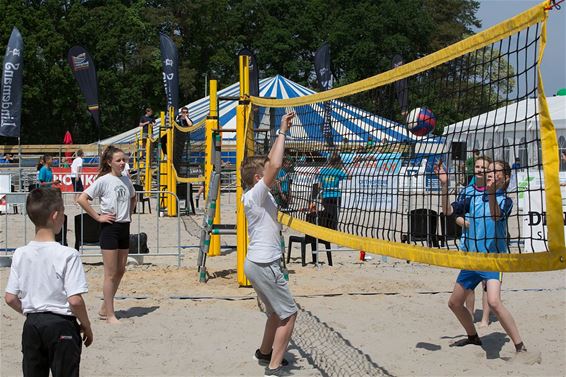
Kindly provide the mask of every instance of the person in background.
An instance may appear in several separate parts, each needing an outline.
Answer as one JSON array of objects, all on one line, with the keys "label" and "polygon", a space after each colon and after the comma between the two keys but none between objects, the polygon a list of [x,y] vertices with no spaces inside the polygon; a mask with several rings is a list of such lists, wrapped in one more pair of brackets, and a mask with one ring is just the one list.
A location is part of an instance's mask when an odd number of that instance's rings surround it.
[{"label": "person in background", "polygon": [[83,165],[83,159],[84,153],[82,149],[76,151],[76,156],[73,160],[71,164],[71,178],[73,189],[75,193],[74,199],[76,205],[77,201],[80,194],[84,189],[82,181],[81,176]]},{"label": "person in background", "polygon": [[[39,173],[44,164],[44,156],[41,156],[39,159],[37,164],[36,165],[36,182],[34,187],[32,188],[36,188],[39,187]],[[30,191],[32,191],[31,188]]]},{"label": "person in background", "polygon": [[125,154],[126,162],[124,166],[124,170],[122,171],[122,175],[127,177],[130,178],[130,170],[131,170],[130,166],[128,162],[130,158],[129,152]]},{"label": "person in background", "polygon": [[155,123],[155,118],[153,114],[153,110],[149,107],[146,107],[144,115],[140,118],[139,125],[140,129],[141,127],[142,135],[142,147],[141,158],[145,158],[145,153],[147,142],[148,137],[151,138],[153,137],[153,126]]},{"label": "person in background", "polygon": [[322,226],[332,229],[337,230],[339,221],[339,209],[341,205],[341,199],[342,193],[340,187],[340,182],[348,178],[348,175],[345,171],[339,154],[333,153],[329,159],[328,165],[320,169],[318,181],[320,184],[321,190],[322,205],[324,209],[320,216]]},{"label": "person in background", "polygon": [[150,131],[150,127],[155,123],[155,118],[153,115],[153,110],[149,107],[145,109],[145,114],[141,117],[139,122],[139,126],[142,130],[142,139],[144,140],[144,144],[145,146],[145,141],[149,135],[151,130],[151,135],[153,132],[152,128]]},{"label": "person in background", "polygon": [[39,171],[38,176],[39,187],[50,187],[54,184],[58,185],[61,182],[58,180],[53,180],[53,175],[51,167],[53,160],[51,155],[46,154],[43,157],[44,164]]},{"label": "person in background", "polygon": [[466,180],[466,184],[471,184],[473,179],[474,179],[475,173],[475,163],[476,159],[480,157],[480,153],[477,149],[473,149],[472,156],[471,156],[467,159],[466,160],[465,164]]},{"label": "person in background", "polygon": [[180,111],[180,114],[177,116],[176,121],[180,126],[184,127],[188,127],[193,125],[193,121],[190,119],[189,115],[189,111],[187,107],[182,107]]},{"label": "person in background", "polygon": [[518,174],[519,172],[522,168],[521,164],[520,160],[521,161],[519,157],[517,157],[511,167],[512,170],[510,183],[507,192],[514,192],[517,190],[518,184]]},{"label": "person in background", "polygon": [[521,168],[520,158],[516,157],[518,158],[515,158],[515,162],[513,163],[511,168],[513,169],[511,170],[520,170]]},{"label": "person in background", "polygon": [[291,200],[291,186],[292,182],[291,175],[291,164],[289,159],[285,158],[284,157],[283,164],[276,177],[275,184],[273,190],[274,196],[278,205],[283,209],[288,208]]}]

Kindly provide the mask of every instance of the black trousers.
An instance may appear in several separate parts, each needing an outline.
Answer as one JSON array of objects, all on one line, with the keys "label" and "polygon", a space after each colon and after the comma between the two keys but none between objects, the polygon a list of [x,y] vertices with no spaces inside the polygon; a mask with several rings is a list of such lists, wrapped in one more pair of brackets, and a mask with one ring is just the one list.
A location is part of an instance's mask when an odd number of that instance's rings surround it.
[{"label": "black trousers", "polygon": [[341,198],[337,197],[332,197],[330,198],[322,198],[322,204],[324,209],[320,215],[320,220],[319,225],[332,229],[337,230],[338,228],[338,214],[339,208],[341,204]]},{"label": "black trousers", "polygon": [[22,342],[23,364],[23,376],[28,377],[48,377],[50,369],[53,377],[79,376],[80,357],[82,344],[81,340],[80,327],[75,317],[44,312],[44,313],[29,313],[23,327]]}]

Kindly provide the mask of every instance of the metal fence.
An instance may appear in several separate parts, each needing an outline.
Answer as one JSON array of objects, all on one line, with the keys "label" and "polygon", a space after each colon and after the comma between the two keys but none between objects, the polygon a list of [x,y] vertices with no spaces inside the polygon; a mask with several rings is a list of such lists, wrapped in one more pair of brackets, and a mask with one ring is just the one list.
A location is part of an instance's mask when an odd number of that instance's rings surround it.
[{"label": "metal fence", "polygon": [[[176,205],[179,206],[179,199],[174,193],[163,191],[135,191],[138,198],[136,213],[132,215],[130,234],[139,234],[143,232],[147,234],[147,244],[150,253],[139,254],[140,245],[138,241],[138,254],[132,254],[147,257],[177,257],[177,266],[181,266],[182,250],[192,246],[182,246],[180,232],[181,228],[179,210],[176,217],[164,217],[164,210],[160,198],[164,195],[173,195]],[[0,194],[0,217],[0,251],[10,255],[16,248],[24,245],[34,238],[35,227],[27,215],[25,208],[25,202],[28,192],[12,192]],[[101,252],[97,242],[93,243],[79,242],[85,239],[85,221],[76,222],[76,217],[88,216],[80,206],[75,203],[75,195],[81,193],[63,192],[66,220],[60,236],[60,243],[77,248],[83,257],[101,257]],[[139,199],[143,197],[149,197],[149,210],[142,214],[142,204]],[[95,208],[99,207],[100,203],[96,200],[92,203]],[[168,239],[163,239],[162,234],[169,235]],[[74,226],[80,222],[79,230]],[[171,238],[176,239],[172,245]]]}]

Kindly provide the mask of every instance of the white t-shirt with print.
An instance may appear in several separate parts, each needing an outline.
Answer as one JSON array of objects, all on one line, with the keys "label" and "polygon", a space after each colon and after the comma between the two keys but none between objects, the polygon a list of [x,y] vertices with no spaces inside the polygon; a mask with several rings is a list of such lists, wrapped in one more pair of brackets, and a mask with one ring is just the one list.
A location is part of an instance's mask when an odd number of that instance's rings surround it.
[{"label": "white t-shirt with print", "polygon": [[124,176],[117,177],[110,173],[108,173],[94,181],[84,192],[91,198],[100,198],[101,209],[102,213],[111,214],[116,214],[116,222],[130,222],[130,199],[135,196],[135,191],[129,178]]},{"label": "white t-shirt with print", "polygon": [[50,312],[63,315],[74,315],[71,310],[67,299],[71,296],[88,292],[88,287],[80,255],[75,249],[64,246],[56,242],[44,242],[32,241],[27,245],[16,249],[13,255],[10,273],[6,287],[6,292],[16,295],[21,299],[23,313]]},{"label": "white t-shirt with print", "polygon": [[242,199],[248,224],[249,243],[247,257],[250,261],[258,263],[267,263],[275,261],[281,257],[281,251],[280,236],[281,226],[277,221],[277,206],[268,186],[267,186],[262,179],[243,195]]},{"label": "white t-shirt with print", "polygon": [[81,157],[77,157],[72,161],[71,168],[71,175],[69,175],[73,178],[76,178],[79,172],[79,168],[82,169],[83,164],[83,160]]}]

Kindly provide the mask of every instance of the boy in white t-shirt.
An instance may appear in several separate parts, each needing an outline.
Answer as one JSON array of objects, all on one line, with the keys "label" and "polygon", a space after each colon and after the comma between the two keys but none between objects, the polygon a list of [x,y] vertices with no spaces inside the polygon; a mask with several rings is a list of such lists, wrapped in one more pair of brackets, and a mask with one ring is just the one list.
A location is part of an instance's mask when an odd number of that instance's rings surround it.
[{"label": "boy in white t-shirt", "polygon": [[281,254],[280,237],[281,226],[277,221],[277,207],[274,199],[270,192],[270,187],[275,183],[278,171],[282,166],[286,133],[296,113],[292,112],[283,115],[277,138],[267,158],[253,157],[244,160],[241,167],[242,180],[247,190],[242,198],[248,223],[249,245],[244,270],[258,296],[265,305],[268,316],[261,345],[253,357],[265,366],[265,376],[278,376],[286,374],[283,369],[288,363],[283,357],[292,334],[297,314],[297,308],[286,281],[280,267]]},{"label": "boy in white t-shirt", "polygon": [[28,196],[25,209],[36,228],[35,237],[28,245],[18,248],[14,253],[5,296],[6,303],[16,311],[26,316],[22,336],[23,376],[48,376],[50,369],[53,376],[78,376],[81,350],[81,332],[86,347],[93,342],[93,335],[85,304],[81,295],[88,291],[85,275],[79,253],[75,250],[55,242],[55,235],[61,230],[64,220],[64,205],[60,190],[56,188],[40,188],[32,191]]}]

